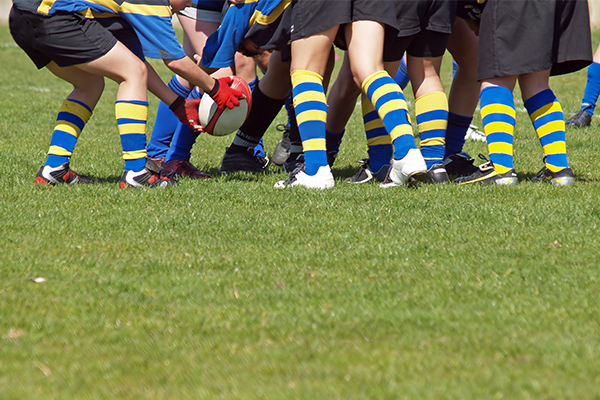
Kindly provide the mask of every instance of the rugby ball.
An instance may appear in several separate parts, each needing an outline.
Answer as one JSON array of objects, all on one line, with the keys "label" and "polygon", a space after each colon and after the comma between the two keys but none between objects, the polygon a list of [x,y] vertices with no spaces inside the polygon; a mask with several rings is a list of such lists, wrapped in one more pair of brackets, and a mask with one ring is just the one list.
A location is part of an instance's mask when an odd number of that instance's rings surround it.
[{"label": "rugby ball", "polygon": [[245,98],[240,98],[240,105],[231,109],[227,108],[220,110],[214,100],[206,93],[203,94],[198,110],[199,120],[204,129],[204,132],[214,136],[225,136],[233,133],[237,131],[245,121],[250,112],[252,96],[250,88],[247,82],[243,79],[237,76],[232,76],[232,81],[230,87],[241,91]]}]

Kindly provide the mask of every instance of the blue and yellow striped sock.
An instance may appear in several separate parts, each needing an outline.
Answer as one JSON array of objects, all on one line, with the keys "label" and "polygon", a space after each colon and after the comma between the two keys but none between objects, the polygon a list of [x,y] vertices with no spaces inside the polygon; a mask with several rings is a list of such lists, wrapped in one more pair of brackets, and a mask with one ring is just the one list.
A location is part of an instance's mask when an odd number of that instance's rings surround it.
[{"label": "blue and yellow striped sock", "polygon": [[557,172],[569,166],[566,153],[566,145],[565,122],[564,116],[561,105],[551,89],[546,89],[527,100],[524,104],[529,114],[543,149],[546,167],[553,172]]},{"label": "blue and yellow striped sock", "polygon": [[507,88],[496,86],[484,88],[480,94],[481,114],[487,141],[490,160],[492,161],[498,174],[503,174],[514,168],[513,159],[513,139],[516,114],[512,92]]},{"label": "blue and yellow striped sock", "polygon": [[389,165],[392,157],[393,151],[392,143],[389,134],[385,128],[383,123],[373,105],[367,97],[363,94],[362,99],[362,109],[363,119],[367,140],[369,159],[369,165],[372,171],[377,172],[385,165]]},{"label": "blue and yellow striped sock", "polygon": [[148,101],[117,101],[115,105],[115,111],[123,152],[123,158],[125,161],[125,165],[124,169],[139,172],[145,168],[146,160],[146,126],[148,114]]},{"label": "blue and yellow striped sock", "polygon": [[82,102],[75,100],[66,99],[62,104],[58,114],[54,131],[52,137],[47,159],[45,165],[52,167],[57,167],[69,161],[80,134],[85,125],[88,121],[92,114],[92,110]]},{"label": "blue and yellow striped sock", "polygon": [[378,114],[382,120],[387,132],[389,132],[394,149],[394,158],[397,160],[404,158],[410,149],[416,149],[414,138],[408,112],[405,98],[401,89],[395,81],[384,71],[379,71],[371,75],[365,79],[362,85],[362,89],[377,110]]},{"label": "blue and yellow striped sock", "polygon": [[434,92],[420,96],[416,99],[415,104],[416,119],[420,138],[421,151],[426,163],[428,169],[435,164],[440,164],[443,162],[445,147],[445,137],[448,119],[448,101],[444,92]]},{"label": "blue and yellow striped sock", "polygon": [[293,102],[300,134],[302,141],[305,160],[305,173],[308,175],[315,175],[320,167],[328,165],[327,161],[326,144],[326,126],[327,108],[326,99],[322,82],[323,78],[318,74],[314,72],[305,70],[294,70],[291,75],[293,91]]}]

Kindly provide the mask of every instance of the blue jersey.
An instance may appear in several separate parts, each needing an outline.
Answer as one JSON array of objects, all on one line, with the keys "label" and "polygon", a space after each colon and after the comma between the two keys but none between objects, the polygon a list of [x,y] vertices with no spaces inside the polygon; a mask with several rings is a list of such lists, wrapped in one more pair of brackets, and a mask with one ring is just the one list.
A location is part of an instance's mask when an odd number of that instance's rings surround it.
[{"label": "blue jersey", "polygon": [[[267,27],[279,20],[284,12],[291,4],[291,0],[246,0],[239,4],[230,6],[219,28],[212,34],[208,38],[203,52],[202,65],[212,68],[225,68],[230,66],[234,63],[235,55],[240,44],[251,28],[259,26]],[[262,43],[255,43],[260,47]]]},{"label": "blue jersey", "polygon": [[175,31],[172,25],[172,13],[169,0],[133,0],[129,2],[122,0],[13,0],[15,6],[20,9],[45,15],[51,15],[59,11],[81,14],[88,18],[117,17],[123,18],[132,26],[141,42],[145,57],[164,59],[179,59],[185,57],[185,53],[178,42]]}]

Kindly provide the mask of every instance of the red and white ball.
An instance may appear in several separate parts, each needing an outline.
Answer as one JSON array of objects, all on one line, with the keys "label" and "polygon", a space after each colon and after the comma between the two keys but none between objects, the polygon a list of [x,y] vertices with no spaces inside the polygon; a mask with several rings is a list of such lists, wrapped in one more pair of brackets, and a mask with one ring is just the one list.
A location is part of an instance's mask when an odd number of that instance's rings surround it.
[{"label": "red and white ball", "polygon": [[217,104],[206,92],[202,97],[198,110],[200,123],[204,128],[204,132],[214,136],[225,136],[233,133],[237,131],[245,121],[249,114],[251,107],[251,103],[252,97],[250,88],[247,82],[243,79],[237,76],[232,76],[232,81],[230,87],[241,91],[245,97],[240,99],[240,105],[232,108],[233,109],[226,108],[219,110]]}]

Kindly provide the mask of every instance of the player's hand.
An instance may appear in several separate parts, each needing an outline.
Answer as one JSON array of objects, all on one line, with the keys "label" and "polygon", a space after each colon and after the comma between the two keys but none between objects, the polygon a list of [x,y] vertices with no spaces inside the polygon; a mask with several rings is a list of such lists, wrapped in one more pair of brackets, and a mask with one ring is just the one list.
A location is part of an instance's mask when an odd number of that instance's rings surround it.
[{"label": "player's hand", "polygon": [[215,84],[213,88],[209,94],[217,104],[220,109],[222,109],[225,107],[231,109],[235,106],[239,106],[240,104],[239,98],[244,97],[241,91],[230,87],[232,81],[232,77],[222,77],[224,78],[215,79]]},{"label": "player's hand", "polygon": [[181,123],[190,127],[194,130],[198,132],[202,132],[203,128],[199,121],[198,108],[200,103],[200,99],[186,99],[181,96],[179,96],[173,103],[170,107]]}]

